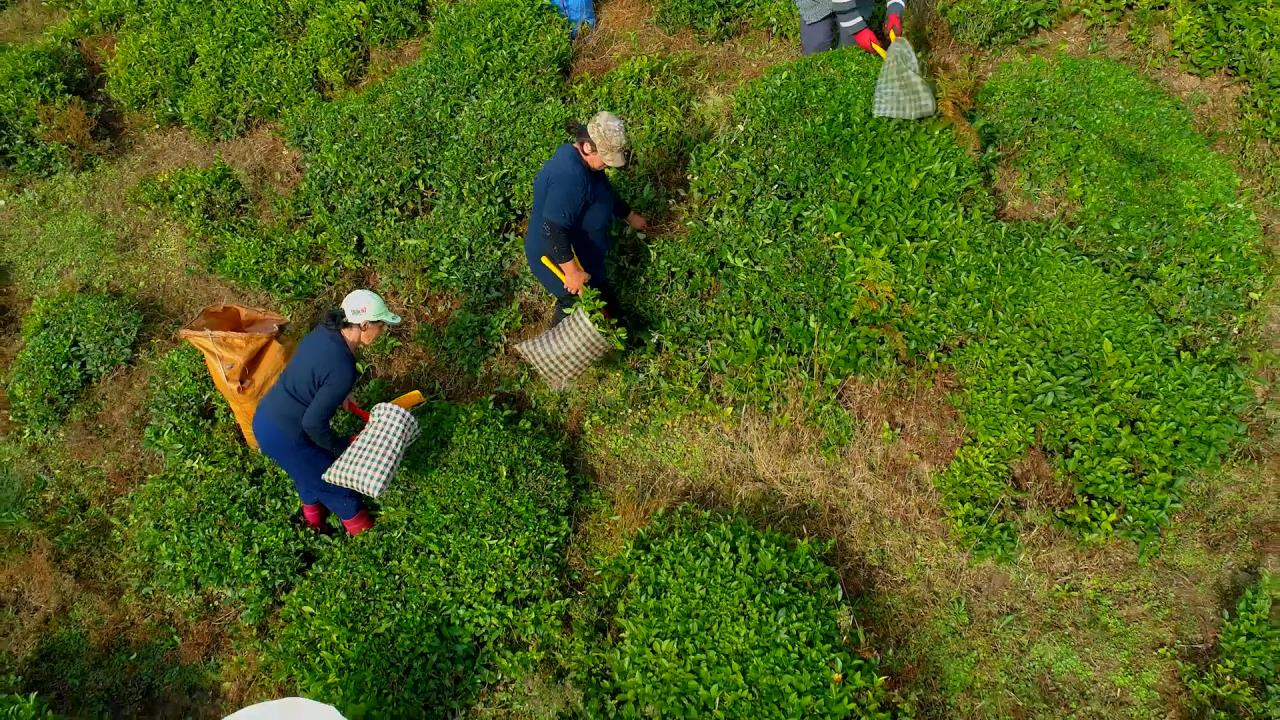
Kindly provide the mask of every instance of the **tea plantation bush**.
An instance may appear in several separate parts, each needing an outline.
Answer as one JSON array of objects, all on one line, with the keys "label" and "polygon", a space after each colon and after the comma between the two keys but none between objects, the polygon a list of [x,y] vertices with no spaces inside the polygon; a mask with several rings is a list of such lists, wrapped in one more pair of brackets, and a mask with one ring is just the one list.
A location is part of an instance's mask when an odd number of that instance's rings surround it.
[{"label": "tea plantation bush", "polygon": [[422,28],[433,0],[331,0],[303,3],[280,0],[238,0],[206,4],[187,0],[91,0],[88,5],[100,25],[115,30],[118,46],[107,67],[109,93],[128,108],[149,110],[165,120],[179,120],[206,136],[229,136],[242,131],[252,120],[274,118],[290,108],[344,88],[362,71],[370,48],[407,38]]},{"label": "tea plantation bush", "polygon": [[1273,140],[1280,140],[1280,7],[1273,2],[1250,2],[1246,0],[1200,0],[1195,2],[1183,1],[1173,3],[1172,37],[1175,49],[1194,70],[1207,74],[1224,69],[1248,81],[1248,88],[1240,100],[1246,128]]},{"label": "tea plantation bush", "polygon": [[745,401],[771,405],[796,378],[805,378],[829,394],[850,375],[893,365],[908,352],[929,351],[943,336],[920,308],[937,292],[928,275],[986,224],[990,208],[977,167],[943,126],[931,122],[907,123],[871,118],[870,106],[879,61],[854,53],[829,53],[775,68],[736,94],[734,115],[714,139],[696,149],[690,171],[688,235],[650,246],[651,258],[622,297],[632,300],[651,326],[661,348],[672,348],[667,381],[679,388],[673,394],[707,395],[729,405]]},{"label": "tea plantation bush", "polygon": [[1058,15],[1061,5],[1060,0],[1024,0],[1020,2],[1001,2],[997,0],[940,0],[936,4],[937,11],[947,23],[953,36],[961,42],[981,46],[1000,46],[1014,43],[1029,35],[1052,26]]},{"label": "tea plantation bush", "polygon": [[142,181],[136,192],[137,198],[147,204],[167,210],[186,225],[196,238],[198,251],[205,254],[208,270],[247,287],[268,291],[282,298],[309,299],[334,282],[343,268],[355,266],[357,253],[350,240],[287,227],[287,220],[268,226],[251,216],[251,197],[233,169],[220,160],[208,168],[184,168]]},{"label": "tea plantation bush", "polygon": [[686,183],[685,173],[691,150],[707,136],[707,124],[696,113],[695,77],[699,70],[691,57],[643,55],[630,58],[601,77],[583,77],[572,88],[571,106],[575,116],[585,122],[595,112],[607,109],[625,119],[632,157],[626,169],[611,174],[611,181],[622,197],[640,212],[654,215],[667,212],[675,191]]},{"label": "tea plantation bush", "polygon": [[1234,615],[1226,620],[1218,641],[1218,659],[1202,669],[1184,665],[1184,677],[1194,710],[1210,720],[1259,720],[1280,716],[1280,673],[1276,661],[1280,654],[1280,626],[1276,623],[1273,607],[1280,597],[1280,578],[1265,571],[1259,581],[1245,592],[1236,606]]},{"label": "tea plantation bush", "polygon": [[963,535],[988,548],[1006,547],[1013,540],[1019,513],[1046,500],[1036,488],[1016,487],[1012,467],[1029,448],[1038,447],[1049,459],[1055,476],[1040,481],[1066,488],[1075,499],[1046,508],[1088,539],[1119,533],[1142,541],[1163,527],[1178,505],[1183,478],[1190,469],[1213,464],[1244,428],[1235,413],[1248,407],[1243,375],[1233,364],[1176,348],[1177,333],[1150,311],[1139,291],[1075,254],[1073,234],[1064,228],[1028,226],[993,235],[985,252],[966,255],[948,269],[938,285],[949,300],[937,309],[937,318],[952,326],[964,345],[949,355],[963,385],[960,398],[968,439],[938,483]]},{"label": "tea plantation bush", "polygon": [[32,430],[42,430],[61,423],[85,387],[129,361],[142,317],[129,300],[105,295],[71,293],[36,299],[23,321],[22,335],[23,346],[16,356],[10,369],[7,390],[14,418]]},{"label": "tea plantation bush", "polygon": [[516,220],[531,202],[532,181],[541,157],[551,155],[567,114],[562,99],[562,76],[570,56],[567,22],[547,3],[540,0],[480,0],[452,5],[440,12],[418,62],[366,90],[333,103],[313,105],[288,120],[290,141],[305,151],[308,170],[297,196],[300,216],[310,217],[306,232],[361,249],[384,273],[489,300],[502,285],[505,266],[520,256]]},{"label": "tea plantation bush", "polygon": [[793,38],[798,30],[799,16],[793,0],[657,0],[657,22],[665,29],[672,32],[685,28],[691,28],[713,40],[724,40],[746,27],[765,29]]},{"label": "tea plantation bush", "polygon": [[48,173],[72,166],[79,150],[74,132],[58,132],[57,123],[79,119],[83,136],[93,123],[78,95],[84,91],[87,77],[82,59],[73,44],[50,42],[28,45],[0,43],[0,168],[19,174]]},{"label": "tea plantation bush", "polygon": [[248,620],[256,620],[270,603],[296,580],[318,540],[313,533],[290,521],[299,508],[291,480],[262,455],[248,451],[224,400],[215,390],[199,351],[186,345],[167,354],[157,364],[151,381],[150,420],[145,434],[148,446],[165,454],[165,471],[151,477],[128,498],[128,513],[121,530],[125,570],[141,594],[175,609],[198,612],[210,604],[229,602],[243,609]]},{"label": "tea plantation bush", "polygon": [[[1003,65],[978,95],[983,138],[994,147],[997,159],[1017,170],[1021,192],[1031,197],[1050,196],[1069,208],[1068,219],[1083,229],[1075,238],[1080,250],[1101,267],[1141,289],[1156,312],[1179,331],[1181,346],[1191,350],[1214,348],[1224,357],[1236,354],[1234,338],[1263,283],[1260,261],[1260,228],[1246,202],[1238,196],[1239,182],[1228,164],[1210,150],[1207,141],[1193,131],[1188,113],[1152,83],[1113,61],[1065,58],[1032,58]],[[1157,138],[1150,129],[1161,128]]]},{"label": "tea plantation bush", "polygon": [[349,717],[454,717],[468,707],[481,687],[517,673],[538,637],[559,631],[557,594],[567,534],[571,490],[561,463],[561,445],[488,407],[474,406],[453,411],[443,408],[434,410],[390,489],[383,497],[382,511],[375,529],[328,551],[284,602],[276,635],[264,649],[274,676],[307,696],[332,703]]},{"label": "tea plantation bush", "polygon": [[604,568],[593,598],[609,640],[596,643],[579,661],[588,716],[606,718],[889,718],[890,710],[875,662],[851,653],[845,642],[847,616],[837,576],[821,558],[821,547],[753,529],[744,522],[689,510],[661,516]]}]

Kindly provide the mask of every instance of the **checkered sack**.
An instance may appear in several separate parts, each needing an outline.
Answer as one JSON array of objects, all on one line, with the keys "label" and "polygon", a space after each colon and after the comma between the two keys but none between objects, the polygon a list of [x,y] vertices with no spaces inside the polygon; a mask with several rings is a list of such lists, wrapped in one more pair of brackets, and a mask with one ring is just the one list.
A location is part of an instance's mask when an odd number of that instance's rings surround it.
[{"label": "checkered sack", "polygon": [[584,312],[576,311],[571,313],[561,322],[543,334],[517,345],[517,352],[536,369],[553,390],[564,390],[592,364],[610,351],[610,344],[598,331]]},{"label": "checkered sack", "polygon": [[918,60],[907,38],[899,37],[889,48],[874,92],[873,113],[876,117],[907,119],[918,119],[932,116],[936,111],[936,101],[932,90],[920,73]]},{"label": "checkered sack", "polygon": [[401,463],[408,447],[418,436],[420,431],[417,421],[409,411],[389,403],[380,403],[373,408],[365,428],[343,454],[323,473],[323,479],[331,484],[351,489],[367,496],[377,497],[385,490]]}]

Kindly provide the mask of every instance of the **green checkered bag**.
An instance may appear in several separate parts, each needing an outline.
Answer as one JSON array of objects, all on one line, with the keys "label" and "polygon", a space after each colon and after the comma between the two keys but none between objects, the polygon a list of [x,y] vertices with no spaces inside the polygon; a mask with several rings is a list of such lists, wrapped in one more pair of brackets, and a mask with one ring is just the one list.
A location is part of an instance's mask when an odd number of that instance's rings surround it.
[{"label": "green checkered bag", "polygon": [[931,116],[936,112],[936,102],[933,91],[921,74],[917,57],[909,41],[904,37],[898,37],[889,48],[874,93],[873,116],[903,119],[919,119]]},{"label": "green checkered bag", "polygon": [[325,471],[322,479],[331,484],[348,488],[370,497],[378,497],[387,487],[401,463],[407,449],[421,432],[416,419],[408,410],[389,403],[380,403],[373,408],[366,426],[338,460]]},{"label": "green checkered bag", "polygon": [[556,326],[536,337],[519,344],[516,349],[538,372],[553,390],[566,390],[587,368],[611,351],[610,344],[594,325],[585,312],[576,309]]}]

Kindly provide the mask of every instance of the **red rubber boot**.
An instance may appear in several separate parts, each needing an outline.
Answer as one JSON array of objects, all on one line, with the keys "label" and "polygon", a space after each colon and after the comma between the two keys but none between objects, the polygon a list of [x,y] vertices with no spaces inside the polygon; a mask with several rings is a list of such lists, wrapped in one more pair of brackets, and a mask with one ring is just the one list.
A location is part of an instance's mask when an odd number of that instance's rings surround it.
[{"label": "red rubber boot", "polygon": [[342,520],[342,524],[350,536],[354,537],[362,532],[371,528],[374,524],[372,516],[368,513],[367,509],[361,509],[356,515],[349,519]]},{"label": "red rubber boot", "polygon": [[325,520],[329,513],[328,509],[323,505],[319,503],[309,504],[302,504],[302,513],[305,524],[310,528],[318,530],[323,529]]}]

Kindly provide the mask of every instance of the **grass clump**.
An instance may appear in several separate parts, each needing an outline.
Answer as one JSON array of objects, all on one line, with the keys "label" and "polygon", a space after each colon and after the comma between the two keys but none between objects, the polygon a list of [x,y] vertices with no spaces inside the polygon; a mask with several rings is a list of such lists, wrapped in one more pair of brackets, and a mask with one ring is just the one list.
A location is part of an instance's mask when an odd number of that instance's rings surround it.
[{"label": "grass clump", "polygon": [[1181,346],[1189,350],[1213,349],[1224,357],[1236,354],[1236,339],[1263,284],[1258,222],[1239,194],[1239,179],[1193,128],[1188,113],[1152,83],[1111,60],[1062,58],[1028,58],[1003,65],[979,94],[982,134],[1018,192],[1032,203],[1052,202],[1080,231],[1074,238],[1080,250],[1098,265],[1142,290],[1154,310],[1178,333]]},{"label": "grass clump", "polygon": [[48,41],[35,44],[0,44],[0,169],[19,175],[50,173],[77,166],[92,141],[93,116],[81,97],[87,90],[88,78],[82,58],[72,43]]},{"label": "grass clump", "polygon": [[120,533],[124,555],[125,573],[141,596],[179,610],[196,613],[212,605],[230,603],[243,610],[246,621],[255,621],[296,579],[316,541],[310,532],[291,522],[298,503],[290,481],[269,459],[247,450],[223,398],[215,391],[201,356],[194,348],[184,346],[160,358],[152,375],[146,445],[164,454],[165,468],[132,492]]},{"label": "grass clump", "polygon": [[130,360],[142,319],[140,313],[128,299],[105,295],[69,293],[35,300],[24,320],[22,330],[23,346],[16,356],[10,369],[7,389],[13,417],[33,432],[61,424],[73,407],[83,389]]},{"label": "grass clump", "polygon": [[430,0],[378,0],[372,3],[335,0],[302,4],[282,1],[241,0],[212,4],[173,0],[92,0],[87,7],[98,24],[115,31],[117,49],[107,66],[107,91],[127,108],[150,111],[163,120],[180,121],[206,136],[225,137],[237,134],[255,120],[276,118],[290,108],[339,91],[356,79],[365,66],[370,48],[390,44],[419,32],[433,4]]},{"label": "grass clump", "polygon": [[587,710],[590,717],[625,718],[657,716],[683,718],[887,718],[892,716],[876,662],[854,654],[846,645],[849,619],[836,573],[822,561],[822,547],[751,528],[744,522],[686,509],[659,517],[604,566],[592,599],[603,637],[589,643],[578,662]]},{"label": "grass clump", "polygon": [[1204,668],[1183,665],[1183,676],[1194,710],[1210,720],[1253,720],[1280,716],[1280,674],[1275,659],[1280,656],[1280,627],[1275,620],[1273,607],[1280,597],[1280,578],[1264,570],[1259,580],[1245,591],[1236,606],[1233,615],[1225,620],[1218,642],[1218,657]]},{"label": "grass clump", "polygon": [[1246,0],[1180,0],[1171,5],[1173,47],[1195,71],[1206,74],[1224,70],[1248,81],[1248,90],[1239,98],[1245,130],[1272,140],[1280,140],[1280,9],[1272,3],[1250,2]]},{"label": "grass clump", "polygon": [[436,408],[386,496],[375,529],[328,552],[283,603],[278,630],[264,650],[273,678],[308,696],[334,704],[349,717],[454,717],[471,704],[482,687],[518,673],[542,636],[559,632],[559,581],[569,529],[568,514],[571,492],[558,443],[490,407]]}]

